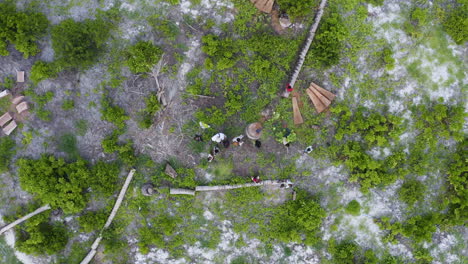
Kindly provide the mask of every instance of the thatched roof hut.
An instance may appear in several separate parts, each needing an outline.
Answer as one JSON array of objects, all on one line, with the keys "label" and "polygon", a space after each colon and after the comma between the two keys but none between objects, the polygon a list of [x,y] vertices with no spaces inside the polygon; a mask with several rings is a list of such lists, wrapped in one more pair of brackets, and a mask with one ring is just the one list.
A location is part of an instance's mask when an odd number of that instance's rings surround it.
[{"label": "thatched roof hut", "polygon": [[141,188],[142,194],[146,196],[151,196],[156,193],[156,190],[154,189],[154,185],[150,183],[148,183],[144,184]]},{"label": "thatched roof hut", "polygon": [[13,119],[8,125],[3,128],[3,131],[6,135],[10,135],[17,127],[17,125],[15,121]]},{"label": "thatched roof hut", "polygon": [[3,114],[0,118],[0,127],[2,127],[11,120],[12,120],[12,117],[8,111],[7,113]]}]

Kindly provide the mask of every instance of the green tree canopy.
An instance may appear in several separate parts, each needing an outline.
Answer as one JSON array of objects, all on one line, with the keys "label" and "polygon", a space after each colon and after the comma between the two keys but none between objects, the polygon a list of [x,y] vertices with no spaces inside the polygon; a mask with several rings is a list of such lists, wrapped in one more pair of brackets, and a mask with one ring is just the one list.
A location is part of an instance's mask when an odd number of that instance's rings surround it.
[{"label": "green tree canopy", "polygon": [[45,15],[41,13],[26,11],[28,12],[17,12],[15,5],[8,3],[0,3],[0,55],[7,56],[9,53],[6,48],[9,43],[13,44],[18,51],[22,53],[24,58],[35,55],[40,51],[37,45],[36,41],[46,33],[49,22]]},{"label": "green tree canopy", "polygon": [[83,191],[89,186],[90,178],[90,173],[85,161],[81,160],[71,163],[67,163],[62,159],[58,159],[52,156],[44,155],[38,160],[26,159],[21,159],[18,161],[19,171],[19,178],[21,186],[23,189],[34,194],[44,203],[48,203],[54,208],[61,208],[66,213],[75,213],[80,211],[85,207],[88,200],[88,195]]},{"label": "green tree canopy", "polygon": [[79,68],[85,68],[91,66],[95,61],[101,51],[105,46],[105,42],[109,36],[109,34],[111,27],[110,23],[101,18],[95,20],[87,19],[80,22],[75,21],[72,19],[67,19],[52,28],[52,46],[55,52],[56,59],[59,65],[64,67]]}]

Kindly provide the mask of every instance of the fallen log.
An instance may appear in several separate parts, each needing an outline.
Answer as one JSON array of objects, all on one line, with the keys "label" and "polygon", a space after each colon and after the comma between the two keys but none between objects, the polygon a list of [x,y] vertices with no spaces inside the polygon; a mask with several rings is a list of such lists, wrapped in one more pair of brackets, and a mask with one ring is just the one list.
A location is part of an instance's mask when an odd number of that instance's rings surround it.
[{"label": "fallen log", "polygon": [[0,235],[4,233],[10,229],[15,227],[16,225],[20,224],[25,221],[34,216],[43,212],[51,209],[50,205],[47,204],[26,215],[18,219],[11,223],[0,229]]},{"label": "fallen log", "polygon": [[[304,63],[306,56],[314,38],[319,24],[321,19],[322,18],[325,6],[327,4],[327,0],[322,0],[318,9],[314,22],[309,31],[309,33],[304,46],[299,55],[298,61],[297,63],[294,71],[289,82],[289,83],[293,88]],[[290,92],[285,91],[283,94],[284,97],[289,97]]]}]

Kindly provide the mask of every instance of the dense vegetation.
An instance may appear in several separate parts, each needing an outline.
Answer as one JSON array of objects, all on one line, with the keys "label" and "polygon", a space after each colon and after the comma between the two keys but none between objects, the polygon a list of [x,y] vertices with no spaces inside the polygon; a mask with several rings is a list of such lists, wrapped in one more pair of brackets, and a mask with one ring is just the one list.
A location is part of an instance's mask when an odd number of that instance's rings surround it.
[{"label": "dense vegetation", "polygon": [[148,41],[139,41],[134,45],[129,48],[128,53],[128,58],[126,63],[132,73],[145,73],[150,72],[152,68],[160,59],[162,54],[162,50],[158,47]]},{"label": "dense vegetation", "polygon": [[78,22],[71,19],[64,20],[52,28],[52,44],[55,54],[55,59],[58,65],[64,68],[86,68],[92,65],[97,59],[105,46],[105,42],[109,36],[111,25],[102,18],[99,18],[94,20],[86,19],[84,21]]},{"label": "dense vegetation", "polygon": [[40,51],[36,41],[45,34],[49,24],[49,22],[45,15],[41,13],[29,11],[17,11],[14,4],[6,3],[0,3],[0,55],[5,56],[9,55],[7,48],[8,44],[13,44],[18,51],[22,53],[24,58],[36,55]]},{"label": "dense vegetation", "polygon": [[112,164],[106,164],[99,162],[90,170],[86,162],[80,159],[74,162],[67,163],[62,159],[58,159],[52,156],[46,155],[42,155],[41,159],[20,159],[18,162],[20,183],[23,189],[35,195],[36,198],[45,204],[49,204],[54,208],[60,208],[67,214],[79,212],[84,209],[89,199],[89,194],[85,190],[90,187],[94,190],[107,195],[111,193],[115,190],[118,167]]},{"label": "dense vegetation", "polygon": [[8,137],[0,137],[0,173],[7,171],[12,157],[15,153],[15,148],[16,144],[15,141]]}]

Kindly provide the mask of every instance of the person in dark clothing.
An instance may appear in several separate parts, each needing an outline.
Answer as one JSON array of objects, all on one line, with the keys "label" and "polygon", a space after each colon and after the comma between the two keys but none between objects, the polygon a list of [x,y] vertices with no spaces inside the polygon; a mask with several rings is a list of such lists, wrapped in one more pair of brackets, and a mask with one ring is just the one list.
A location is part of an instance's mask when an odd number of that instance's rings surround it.
[{"label": "person in dark clothing", "polygon": [[258,148],[262,147],[261,146],[261,142],[258,140],[255,141],[255,146]]},{"label": "person in dark clothing", "polygon": [[226,137],[226,139],[222,141],[223,146],[226,148],[228,148],[230,145],[230,143],[228,139]]},{"label": "person in dark clothing", "polygon": [[255,177],[251,177],[252,181],[255,183],[259,183],[261,181],[259,176],[253,176]]},{"label": "person in dark clothing", "polygon": [[203,139],[201,135],[197,134],[196,134],[194,138],[195,141],[203,142]]}]

